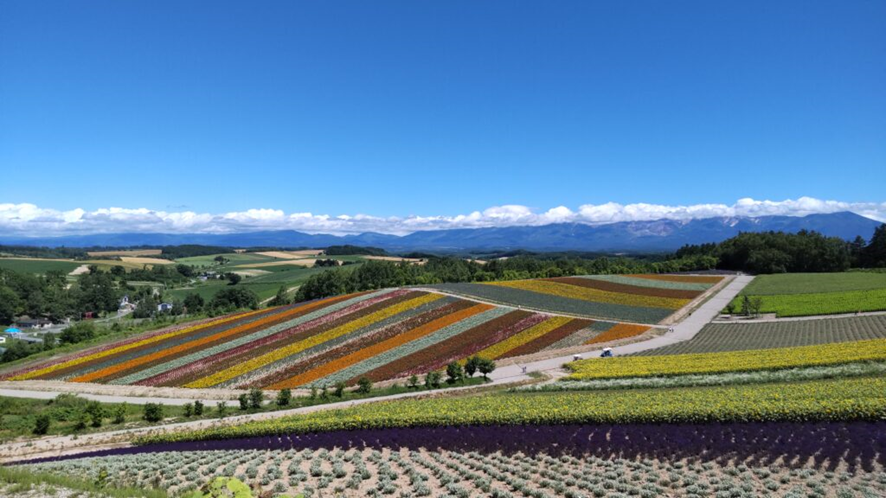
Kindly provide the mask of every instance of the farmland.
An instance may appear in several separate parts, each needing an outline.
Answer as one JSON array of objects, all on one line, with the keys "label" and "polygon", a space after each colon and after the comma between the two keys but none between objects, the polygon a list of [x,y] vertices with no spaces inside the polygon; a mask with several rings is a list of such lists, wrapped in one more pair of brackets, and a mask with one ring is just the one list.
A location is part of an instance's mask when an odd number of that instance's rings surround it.
[{"label": "farmland", "polygon": [[759,297],[762,301],[761,313],[774,313],[781,317],[851,313],[859,311],[879,311],[886,310],[886,273],[849,272],[847,273],[789,274],[765,275],[757,277],[732,304],[736,309],[740,309],[742,296]]},{"label": "farmland", "polygon": [[623,276],[603,276],[569,277],[484,283],[462,283],[440,284],[432,286],[439,290],[513,306],[521,306],[532,309],[612,320],[654,324],[663,320],[701,295],[708,289],[720,281],[722,277],[650,275],[627,275]]},{"label": "farmland", "polygon": [[0,258],[0,268],[2,268],[22,273],[43,274],[49,271],[60,271],[66,274],[76,269],[81,263],[67,260],[47,259],[17,258]]},{"label": "farmland", "polygon": [[886,338],[866,341],[846,342],[824,345],[802,346],[787,348],[658,356],[639,356],[618,358],[610,361],[585,360],[571,363],[566,366],[573,372],[569,379],[578,380],[629,377],[660,376],[711,373],[755,371],[838,364],[865,361],[886,361]]},{"label": "farmland", "polygon": [[886,378],[858,378],[821,380],[797,383],[717,386],[649,390],[643,389],[595,392],[513,393],[455,398],[438,398],[404,401],[391,401],[231,426],[180,433],[163,434],[141,438],[140,443],[165,443],[177,441],[212,440],[347,430],[455,426],[532,425],[743,422],[880,420],[886,413],[886,399],[881,395],[886,387]]},{"label": "farmland", "polygon": [[[886,482],[863,479],[869,475],[846,468],[835,472],[810,467],[799,469],[750,457],[773,451],[767,443],[742,444],[746,441],[767,441],[768,432],[789,436],[777,449],[788,459],[809,460],[812,454],[837,460],[844,454],[857,455],[857,445],[883,445],[882,436],[864,425],[818,425],[812,429],[795,423],[763,428],[743,423],[726,431],[696,426],[648,429],[640,426],[537,426],[524,428],[438,429],[362,432],[334,437],[317,436],[284,440],[287,445],[276,448],[257,447],[243,440],[240,447],[195,452],[173,451],[133,455],[125,454],[35,464],[25,468],[57,475],[80,475],[94,482],[104,471],[109,481],[146,489],[157,486],[176,493],[199,486],[218,476],[234,476],[254,486],[258,493],[316,496],[491,496],[495,497],[606,496],[702,496],[720,493],[730,496],[760,496],[771,493],[787,496],[806,496],[807,490],[851,492],[857,488],[871,496],[886,492]],[[548,449],[569,440],[570,448],[551,454]],[[441,441],[441,449],[424,449],[422,441]],[[720,457],[703,461],[692,457],[713,451]],[[749,462],[733,465],[727,459],[730,455]],[[839,443],[827,446],[821,440],[836,439],[840,433]],[[365,442],[371,445],[367,448],[350,446]],[[688,462],[681,461],[681,455],[690,456]]]},{"label": "farmland", "polygon": [[645,332],[649,327],[550,315],[484,304],[435,293],[406,289],[391,289],[349,295],[217,318],[191,326],[182,326],[113,343],[99,349],[37,365],[4,375],[9,380],[46,379],[126,385],[167,386],[198,388],[236,388],[257,387],[274,389],[354,383],[362,377],[380,381],[429,372],[473,355],[500,360],[570,347],[632,338]]},{"label": "farmland", "polygon": [[709,323],[691,340],[638,353],[636,355],[662,355],[750,350],[823,344],[874,339],[886,339],[886,316],[880,315],[869,316],[828,318],[810,320],[726,323]]}]

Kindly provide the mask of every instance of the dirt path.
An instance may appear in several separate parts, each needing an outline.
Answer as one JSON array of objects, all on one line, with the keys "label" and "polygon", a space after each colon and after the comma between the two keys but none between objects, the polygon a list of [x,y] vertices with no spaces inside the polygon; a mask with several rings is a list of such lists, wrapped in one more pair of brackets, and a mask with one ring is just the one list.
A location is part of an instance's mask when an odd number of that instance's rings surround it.
[{"label": "dirt path", "polygon": [[[301,285],[297,286],[294,286],[286,289],[286,293],[289,294],[292,292],[296,291],[300,286]],[[260,305],[264,305],[264,304],[268,303],[274,299],[274,297],[272,297],[264,300],[260,302]]]}]

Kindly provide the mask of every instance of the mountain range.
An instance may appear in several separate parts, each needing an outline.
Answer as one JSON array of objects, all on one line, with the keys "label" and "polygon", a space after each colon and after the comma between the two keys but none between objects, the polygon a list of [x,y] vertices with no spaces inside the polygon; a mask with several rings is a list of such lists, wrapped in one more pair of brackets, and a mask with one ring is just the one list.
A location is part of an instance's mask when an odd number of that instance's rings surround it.
[{"label": "mountain range", "polygon": [[340,236],[325,234],[310,234],[291,230],[220,234],[184,234],[136,233],[99,234],[53,237],[17,237],[0,235],[0,243],[52,247],[114,247],[195,244],[235,247],[324,247],[344,244],[379,247],[395,252],[417,251],[454,252],[505,250],[615,252],[659,252],[675,250],[683,245],[722,241],[742,232],[813,230],[828,235],[850,240],[858,236],[869,239],[880,222],[849,212],[813,214],[802,217],[780,216],[740,217],[722,217],[687,220],[666,220],[621,222],[599,225],[568,223],[546,225],[421,231],[402,236],[374,233]]}]

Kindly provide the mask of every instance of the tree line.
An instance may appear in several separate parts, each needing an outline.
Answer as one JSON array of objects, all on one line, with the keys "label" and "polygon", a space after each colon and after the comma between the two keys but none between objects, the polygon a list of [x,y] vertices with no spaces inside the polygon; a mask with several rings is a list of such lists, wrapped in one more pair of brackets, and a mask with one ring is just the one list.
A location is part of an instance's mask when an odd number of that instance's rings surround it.
[{"label": "tree line", "polygon": [[869,242],[859,235],[850,243],[838,237],[828,237],[814,231],[803,230],[796,233],[772,232],[752,232],[742,233],[718,244],[687,245],[676,251],[675,258],[706,256],[717,259],[716,268],[760,274],[795,272],[838,272],[856,268],[886,268],[886,223],[876,228]]}]

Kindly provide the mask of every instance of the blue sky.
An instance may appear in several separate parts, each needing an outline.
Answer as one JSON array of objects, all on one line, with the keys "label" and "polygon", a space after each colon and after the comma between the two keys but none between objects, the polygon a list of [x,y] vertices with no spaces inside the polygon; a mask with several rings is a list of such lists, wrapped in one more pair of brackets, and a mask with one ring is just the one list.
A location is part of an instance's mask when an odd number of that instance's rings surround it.
[{"label": "blue sky", "polygon": [[713,204],[734,207],[741,198],[780,202],[804,197],[870,206],[886,214],[886,29],[886,1],[730,2],[476,2],[117,2],[45,2],[5,1],[0,7],[0,205],[21,218],[24,211],[71,218],[115,207],[170,213],[219,214],[264,209],[276,212],[385,217],[455,217],[511,204],[539,214],[562,205],[575,214],[583,206],[647,204],[676,207]]}]

